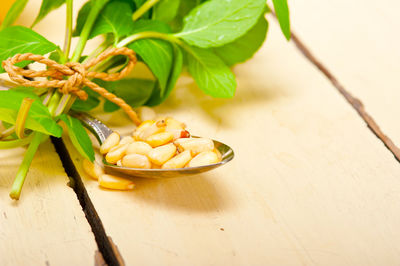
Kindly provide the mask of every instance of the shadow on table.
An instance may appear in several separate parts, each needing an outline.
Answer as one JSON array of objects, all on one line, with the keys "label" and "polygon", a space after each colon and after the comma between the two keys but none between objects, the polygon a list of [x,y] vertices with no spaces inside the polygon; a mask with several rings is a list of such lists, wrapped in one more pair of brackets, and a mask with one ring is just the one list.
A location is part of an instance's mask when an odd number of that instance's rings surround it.
[{"label": "shadow on table", "polygon": [[202,174],[180,178],[162,179],[158,180],[138,178],[133,180],[136,185],[135,189],[131,192],[132,197],[138,201],[144,202],[147,204],[160,206],[164,208],[174,209],[179,211],[192,212],[217,212],[231,207],[231,197],[228,191],[221,186],[221,182],[217,182],[218,175],[213,173],[211,174]]}]

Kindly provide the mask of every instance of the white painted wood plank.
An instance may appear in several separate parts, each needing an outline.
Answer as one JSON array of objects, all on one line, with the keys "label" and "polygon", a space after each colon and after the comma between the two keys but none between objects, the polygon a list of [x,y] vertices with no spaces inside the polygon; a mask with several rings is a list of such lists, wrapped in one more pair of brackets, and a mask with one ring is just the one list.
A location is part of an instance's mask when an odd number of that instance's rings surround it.
[{"label": "white painted wood plank", "polygon": [[[108,233],[113,239],[128,264],[149,265],[396,265],[400,259],[399,246],[400,198],[400,167],[391,154],[369,130],[355,112],[324,77],[298,51],[292,44],[284,41],[275,22],[272,21],[267,43],[251,61],[235,68],[239,84],[237,94],[233,100],[216,100],[202,94],[190,79],[183,77],[169,100],[156,110],[160,113],[169,114],[188,123],[192,133],[221,140],[231,145],[237,154],[234,161],[216,171],[188,178],[161,180],[135,179],[136,189],[130,192],[117,192],[100,189],[95,181],[84,177],[85,185]],[[119,132],[128,133],[134,127],[126,127],[128,120],[119,114],[100,116]],[[70,149],[79,169],[81,159],[75,150]]]},{"label": "white painted wood plank", "polygon": [[398,11],[400,10],[400,2],[394,0],[372,1],[347,1],[343,0],[329,1],[307,0],[309,1],[290,1],[292,23],[294,31],[311,50],[318,57],[349,91],[358,97],[365,105],[369,113],[374,117],[381,128],[396,144],[400,146],[400,127],[397,119],[400,115],[400,107],[398,99],[400,98],[399,73],[400,69],[400,38],[397,33],[400,26]]},{"label": "white painted wood plank", "polygon": [[9,192],[18,167],[22,160],[25,149],[21,148],[9,150],[0,150],[0,265],[89,265],[94,263],[94,257],[97,247],[90,227],[74,192],[67,184],[68,180],[60,161],[51,143],[48,141],[39,148],[29,172],[19,201],[12,200],[9,196]]},{"label": "white painted wood plank", "polygon": [[[69,180],[56,153],[52,144],[48,141],[39,148],[27,177],[20,200],[16,202],[10,199],[8,194],[19,165],[26,149],[22,148],[10,150],[0,150],[0,265],[89,265],[94,264],[95,253],[97,246],[92,232],[74,192],[67,184]],[[64,36],[65,6],[58,10],[53,12],[34,29],[61,46]],[[16,24],[30,26],[34,19],[39,9],[41,1],[29,1],[27,7]],[[3,79],[6,74],[2,74]]]}]

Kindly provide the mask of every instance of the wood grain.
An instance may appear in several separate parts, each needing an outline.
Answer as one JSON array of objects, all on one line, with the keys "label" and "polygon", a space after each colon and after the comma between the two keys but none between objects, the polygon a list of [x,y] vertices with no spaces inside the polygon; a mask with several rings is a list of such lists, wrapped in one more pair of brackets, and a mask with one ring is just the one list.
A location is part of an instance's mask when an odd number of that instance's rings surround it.
[{"label": "wood grain", "polygon": [[[357,114],[320,72],[301,55],[294,45],[284,40],[273,18],[267,42],[252,60],[235,68],[239,84],[235,99],[219,100],[203,95],[188,77],[182,77],[176,89],[167,102],[157,109],[158,113],[172,115],[188,124],[192,133],[221,140],[232,146],[236,153],[234,161],[216,171],[187,178],[162,180],[135,179],[136,189],[130,192],[117,192],[100,189],[94,181],[84,175],[80,167],[81,157],[71,148],[71,153],[82,176],[88,192],[108,233],[118,247],[127,265],[396,265],[400,260],[399,243],[400,201],[400,166],[393,156],[369,130]],[[125,126],[130,121],[119,113],[98,116],[121,133],[129,133],[134,128]]]},{"label": "wood grain", "polygon": [[382,129],[399,147],[400,143],[400,127],[396,119],[400,114],[400,108],[398,102],[400,95],[399,84],[398,80],[400,67],[400,39],[397,33],[400,23],[398,18],[399,2],[392,0],[384,0],[379,2],[358,0],[354,1],[324,1],[312,0],[310,1],[290,1],[292,22],[294,30],[311,50],[338,79],[348,91],[357,96],[364,104],[366,108]]},{"label": "wood grain", "polygon": [[40,147],[35,157],[25,183],[20,200],[16,201],[11,200],[8,194],[19,165],[22,160],[25,149],[21,148],[9,150],[0,150],[0,265],[90,265],[94,263],[96,244],[92,233],[76,196],[72,189],[67,186],[69,180],[66,175],[51,143],[48,141]]}]

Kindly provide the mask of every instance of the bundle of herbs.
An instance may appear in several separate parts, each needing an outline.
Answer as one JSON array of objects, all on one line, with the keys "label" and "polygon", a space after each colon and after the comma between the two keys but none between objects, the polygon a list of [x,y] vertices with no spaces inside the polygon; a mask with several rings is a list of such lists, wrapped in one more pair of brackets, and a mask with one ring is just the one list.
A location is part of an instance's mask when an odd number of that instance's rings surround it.
[{"label": "bundle of herbs", "polygon": [[[12,25],[26,6],[28,0],[16,0],[10,9],[0,27],[0,62],[4,63],[0,69],[0,73],[5,72],[4,61],[19,54],[30,53],[37,55],[46,55],[59,64],[86,63],[96,58],[108,49],[126,47],[133,50],[137,56],[153,73],[154,79],[125,79],[114,81],[105,81],[93,78],[92,82],[114,94],[132,107],[159,105],[170,95],[183,69],[187,70],[204,93],[216,97],[229,98],[234,96],[236,85],[235,77],[229,67],[250,59],[263,43],[269,26],[264,14],[270,11],[265,0],[92,0],[88,1],[81,7],[73,30],[73,0],[43,0],[39,13],[31,28]],[[95,156],[91,141],[80,121],[68,114],[69,110],[84,112],[90,111],[101,103],[101,96],[87,87],[79,88],[86,92],[88,96],[85,100],[53,88],[19,87],[0,91],[0,119],[5,129],[0,136],[0,149],[8,149],[27,145],[28,147],[13,184],[10,195],[14,200],[19,198],[24,181],[33,158],[40,144],[50,136],[61,137],[63,130],[59,124],[60,120],[65,124],[73,144],[86,159],[93,161]],[[33,30],[34,26],[50,12],[66,3],[65,45],[62,49]],[[110,57],[89,69],[98,72],[115,73],[125,68],[129,61],[124,55]],[[287,0],[272,0],[283,33],[287,39],[291,38]],[[82,54],[88,40],[99,35],[104,35],[103,43],[86,56]],[[106,99],[103,106],[105,112],[112,112],[117,110],[121,107]],[[75,49],[71,52],[71,40],[74,36],[79,39]],[[25,60],[15,65],[23,68],[32,62]],[[64,76],[61,80],[69,78]]]}]

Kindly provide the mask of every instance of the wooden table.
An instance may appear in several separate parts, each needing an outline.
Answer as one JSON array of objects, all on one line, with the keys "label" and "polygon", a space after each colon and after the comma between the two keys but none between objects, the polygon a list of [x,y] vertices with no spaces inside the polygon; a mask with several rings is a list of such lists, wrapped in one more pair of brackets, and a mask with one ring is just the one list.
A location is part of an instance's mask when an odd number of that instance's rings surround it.
[{"label": "wooden table", "polygon": [[[174,92],[166,103],[156,108],[157,113],[171,115],[188,122],[191,132],[221,140],[231,145],[236,153],[235,161],[212,172],[182,179],[156,180],[135,179],[136,188],[129,192],[114,192],[101,189],[81,171],[81,158],[72,147],[68,138],[63,138],[78,172],[67,166],[67,173],[77,178],[78,184],[75,191],[67,186],[68,178],[51,143],[47,142],[41,147],[28,176],[21,200],[17,204],[8,198],[9,187],[23,154],[23,148],[0,153],[0,265],[91,265],[103,255],[108,261],[136,265],[398,265],[400,261],[400,166],[393,154],[395,146],[387,147],[367,126],[356,110],[358,102],[349,103],[337,90],[344,89],[363,102],[367,113],[395,144],[400,143],[397,117],[400,111],[398,102],[399,38],[395,33],[400,23],[397,17],[398,4],[395,0],[375,1],[314,1],[290,1],[293,27],[297,37],[303,43],[286,42],[281,35],[276,21],[269,15],[270,29],[265,45],[252,60],[234,68],[239,84],[235,98],[228,100],[217,100],[203,95],[188,76],[182,76]],[[64,9],[59,9],[39,24],[36,29],[60,45],[64,34],[48,22],[64,17]],[[99,116],[116,130],[126,134],[134,128],[125,126],[127,119],[120,113]],[[25,23],[29,24],[38,7],[38,3],[30,3],[30,10],[25,11]],[[59,151],[61,157],[66,163],[69,156]]]}]

